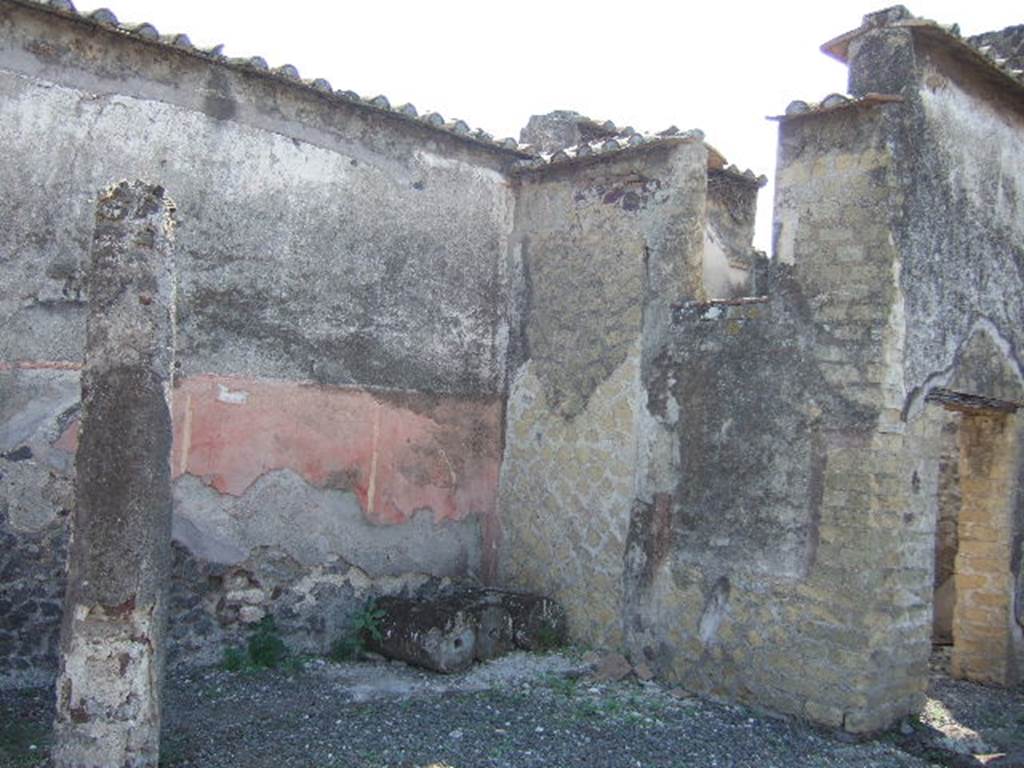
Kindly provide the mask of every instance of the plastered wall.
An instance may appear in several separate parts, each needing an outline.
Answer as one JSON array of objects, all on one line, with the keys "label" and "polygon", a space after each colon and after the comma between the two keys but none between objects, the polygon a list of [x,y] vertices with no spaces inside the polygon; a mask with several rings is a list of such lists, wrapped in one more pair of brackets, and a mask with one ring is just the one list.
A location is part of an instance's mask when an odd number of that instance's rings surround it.
[{"label": "plastered wall", "polygon": [[707,155],[702,144],[684,144],[619,160],[521,178],[514,249],[521,262],[525,297],[518,309],[524,349],[511,370],[500,497],[504,532],[501,562],[501,579],[512,585],[547,592],[566,605],[573,637],[616,647],[623,642],[624,580],[630,519],[638,505],[649,505],[668,480],[667,430],[649,412],[643,381],[658,336],[668,326],[672,299],[701,291]]},{"label": "plastered wall", "polygon": [[31,537],[58,535],[73,503],[73,469],[86,301],[81,269],[88,256],[97,190],[118,178],[140,178],[162,184],[177,207],[178,340],[174,401],[175,536],[181,551],[219,572],[271,551],[309,569],[357,567],[369,580],[412,574],[493,579],[498,535],[496,499],[508,326],[504,267],[514,210],[513,187],[502,171],[507,157],[424,127],[325,98],[311,88],[243,71],[13,2],[0,5],[0,136],[9,160],[0,167],[0,453],[5,457],[0,486],[0,527],[26,545],[7,557],[20,587],[11,587],[11,654],[0,654],[0,678],[16,680],[37,661],[53,662],[48,639],[30,653],[19,650],[22,635],[53,636],[61,583],[37,601],[31,585],[56,578],[50,559],[35,555]]}]

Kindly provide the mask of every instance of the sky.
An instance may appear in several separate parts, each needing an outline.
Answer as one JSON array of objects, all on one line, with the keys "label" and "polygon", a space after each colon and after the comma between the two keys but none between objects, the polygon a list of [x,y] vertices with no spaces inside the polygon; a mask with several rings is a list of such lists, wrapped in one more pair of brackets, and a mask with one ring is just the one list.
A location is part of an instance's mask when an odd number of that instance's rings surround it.
[{"label": "sky", "polygon": [[[363,0],[356,2],[304,0],[107,0],[106,4],[122,22],[151,22],[162,34],[184,32],[201,48],[223,43],[226,56],[263,56],[272,67],[293,63],[304,78],[326,77],[336,89],[352,90],[364,97],[387,96],[393,105],[411,102],[422,112],[433,110],[499,136],[516,136],[531,115],[568,108],[597,119],[656,133],[673,124],[682,129],[701,128],[708,142],[734,164],[772,177],[775,163],[776,124],[766,120],[795,99],[815,101],[846,88],[846,67],[819,52],[820,44],[859,25],[862,15],[885,6],[885,0],[785,0],[741,2],[735,0],[579,2],[572,0],[525,0],[483,3],[478,0]],[[1024,9],[1018,0],[914,0],[907,5],[916,16],[956,24],[968,35],[1024,22]],[[755,246],[769,251],[772,186],[761,191]],[[78,1],[78,11],[94,10],[100,4]]]}]

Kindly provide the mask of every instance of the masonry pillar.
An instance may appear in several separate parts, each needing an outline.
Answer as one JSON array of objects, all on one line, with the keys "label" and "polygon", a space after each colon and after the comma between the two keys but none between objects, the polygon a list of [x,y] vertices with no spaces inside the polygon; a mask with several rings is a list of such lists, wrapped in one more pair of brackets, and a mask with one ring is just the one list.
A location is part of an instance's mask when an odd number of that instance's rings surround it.
[{"label": "masonry pillar", "polygon": [[1013,555],[1013,508],[1017,470],[1017,432],[1014,415],[996,412],[965,413],[960,430],[960,470],[962,503],[959,521],[959,547],[956,558],[957,605],[954,612],[952,670],[954,677],[1012,687],[1021,679],[1013,639],[1015,630]]},{"label": "masonry pillar", "polygon": [[77,482],[61,648],[53,757],[56,768],[156,766],[158,761],[163,641],[172,503],[170,479],[171,423],[169,404],[174,347],[173,205],[160,188],[137,181],[117,183],[100,193],[87,284],[89,299],[79,444],[76,460]]}]

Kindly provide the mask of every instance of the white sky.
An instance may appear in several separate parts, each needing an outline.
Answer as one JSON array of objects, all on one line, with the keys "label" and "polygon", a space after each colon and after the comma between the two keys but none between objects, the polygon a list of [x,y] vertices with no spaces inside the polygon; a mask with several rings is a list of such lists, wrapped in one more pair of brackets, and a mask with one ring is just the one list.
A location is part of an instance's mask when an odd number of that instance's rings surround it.
[{"label": "white sky", "polygon": [[[291,62],[304,78],[325,77],[336,88],[353,90],[366,98],[384,93],[394,105],[412,101],[421,112],[434,110],[500,136],[516,136],[530,115],[564,108],[648,132],[672,126],[703,129],[707,140],[735,164],[770,176],[774,175],[776,125],[763,117],[781,113],[792,99],[817,100],[832,92],[845,92],[846,68],[819,52],[821,43],[859,25],[862,14],[885,7],[886,0],[766,0],[742,2],[736,0],[580,2],[576,0],[519,0],[511,3],[458,0],[332,0],[106,0],[121,22],[149,21],[162,33],[185,32],[201,48],[223,43],[228,56],[263,56],[272,67]],[[1018,0],[909,0],[912,13],[944,23],[959,22],[962,34],[973,34],[1024,22],[1024,8]],[[769,250],[771,186],[762,190],[756,246]],[[93,10],[100,4],[78,0],[79,11]]]}]

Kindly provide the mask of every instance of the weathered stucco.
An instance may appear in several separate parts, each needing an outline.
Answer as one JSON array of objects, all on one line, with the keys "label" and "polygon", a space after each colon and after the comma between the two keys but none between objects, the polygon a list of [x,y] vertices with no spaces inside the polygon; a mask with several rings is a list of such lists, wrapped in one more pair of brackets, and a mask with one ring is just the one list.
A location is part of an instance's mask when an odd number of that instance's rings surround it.
[{"label": "weathered stucco", "polygon": [[500,498],[504,534],[501,563],[503,581],[552,594],[566,606],[573,636],[608,645],[621,644],[626,538],[636,502],[650,503],[658,480],[648,476],[650,442],[661,428],[648,417],[641,376],[654,342],[670,320],[669,302],[679,296],[697,296],[702,289],[702,248],[706,198],[707,151],[701,144],[682,144],[656,152],[638,153],[627,159],[523,177],[518,208],[516,247],[525,277],[525,298],[520,309],[526,361],[520,363],[510,382]]},{"label": "weathered stucco", "polygon": [[0,312],[5,328],[0,354],[3,360],[78,360],[81,355],[84,298],[77,275],[89,236],[93,190],[115,177],[159,178],[180,207],[180,354],[183,373],[231,373],[443,392],[499,392],[504,371],[499,269],[511,216],[512,194],[495,158],[436,138],[423,142],[412,128],[390,126],[385,119],[319,99],[315,92],[214,66],[173,50],[154,50],[109,31],[70,24],[48,24],[48,16],[6,4],[2,9],[5,28],[0,56],[0,134],[10,154],[24,161],[3,166],[0,183],[19,194],[3,197],[4,257]]},{"label": "weathered stucco", "polygon": [[857,456],[869,446],[877,412],[852,397],[845,383],[829,380],[830,359],[821,359],[820,351],[836,341],[818,325],[790,267],[774,268],[767,301],[684,305],[679,309],[674,333],[658,361],[648,389],[653,402],[671,403],[677,415],[678,474],[660,517],[655,507],[650,524],[636,528],[636,564],[630,569],[633,603],[627,612],[627,647],[664,675],[689,687],[761,703],[818,720],[859,730],[859,719],[873,716],[878,704],[869,702],[884,678],[872,675],[868,647],[874,629],[881,621],[867,604],[881,574],[864,564],[889,536],[883,520],[851,511],[864,482],[859,470],[878,483],[875,472],[857,464]]},{"label": "weathered stucco", "polygon": [[[175,536],[199,571],[243,562],[268,546],[309,569],[343,562],[371,579],[409,574],[493,578],[497,553],[496,497],[507,339],[505,262],[514,206],[513,185],[502,171],[514,154],[486,148],[416,123],[330,98],[302,84],[234,68],[171,46],[155,46],[107,28],[17,3],[0,3],[0,134],[15,162],[0,168],[2,231],[0,265],[0,437],[3,531],[19,543],[10,565],[32,569],[35,536],[48,536],[74,506],[71,495],[87,290],[83,282],[96,188],[126,175],[159,181],[178,203],[178,361],[174,418]],[[20,602],[10,628],[49,637],[56,622],[42,593],[37,604]],[[343,618],[367,594],[364,588],[337,609]],[[23,679],[16,663],[27,657],[17,652],[3,679]],[[39,658],[53,659],[41,640]]]},{"label": "weathered stucco", "polygon": [[[906,323],[906,344],[902,374],[909,397],[904,409],[912,414],[921,406],[921,394],[938,387],[1019,404],[1024,398],[1020,351],[1024,336],[1024,204],[1018,188],[1024,169],[1024,114],[1018,89],[997,86],[987,68],[965,60],[963,49],[938,44],[932,37],[917,35],[889,45],[903,66],[889,65],[904,77],[907,104],[893,140],[902,193],[900,215],[894,218],[894,237],[902,254],[901,291]],[[1020,422],[1016,416],[965,415],[960,431],[961,539],[956,562],[957,603],[953,613],[954,673],[989,682],[1014,685],[1024,673],[1024,617],[1014,608],[1022,586],[1020,550],[1024,529],[1017,489]],[[870,75],[861,73],[850,87],[871,88]]]},{"label": "weathered stucco", "polygon": [[[920,46],[916,49],[915,92],[908,104],[908,114],[900,129],[897,159],[905,194],[896,232],[904,263],[901,279],[907,317],[906,383],[909,389],[920,388],[951,370],[967,339],[978,329],[985,329],[997,342],[1020,375],[1020,350],[1024,344],[1024,270],[1024,190],[1019,189],[1024,173],[1024,107],[991,87],[976,73],[966,70],[939,50]],[[973,393],[1001,396],[979,381]]]},{"label": "weathered stucco", "polygon": [[758,257],[752,246],[758,190],[765,182],[766,178],[745,177],[719,170],[708,173],[707,220],[704,245],[703,280],[706,297],[710,299],[726,299],[757,294],[755,274]]},{"label": "weathered stucco", "polygon": [[174,458],[179,532],[217,561],[240,560],[252,547],[278,545],[299,561],[312,565],[330,556],[339,556],[375,575],[420,571],[453,576],[493,573],[496,551],[495,503],[499,455],[501,404],[495,397],[472,401],[444,396],[372,394],[308,384],[206,376],[182,380],[176,389]]},{"label": "weathered stucco", "polygon": [[[226,61],[16,0],[0,0],[0,138],[13,161],[0,171],[0,349],[0,542],[0,605],[11,617],[0,628],[0,682],[26,681],[52,659],[59,561],[42,550],[61,545],[72,485],[87,286],[81,282],[95,188],[126,174],[159,181],[178,204],[179,309],[173,452],[175,554],[171,617],[172,657],[206,660],[269,612],[295,647],[322,651],[366,595],[429,593],[448,578],[477,578],[544,592],[563,603],[575,641],[622,649],[666,679],[861,733],[886,726],[922,702],[938,587],[945,587],[957,674],[1012,684],[1024,668],[1024,452],[1019,449],[1024,333],[1024,84],[952,34],[897,7],[866,16],[863,26],[825,45],[849,66],[849,98],[833,95],[817,106],[795,101],[780,119],[772,261],[750,249],[759,178],[731,167],[694,132],[646,136],[565,111],[532,118],[520,145],[498,146],[457,123],[368,103],[247,64]],[[956,553],[935,543],[939,519]],[[991,39],[1002,46],[1020,38],[1010,29]]]},{"label": "weathered stucco", "polygon": [[[794,117],[782,122],[776,208],[776,258],[793,264],[817,329],[830,332],[834,341],[814,347],[828,381],[877,414],[851,466],[833,446],[827,446],[821,542],[825,542],[830,507],[842,516],[844,548],[859,549],[861,578],[872,573],[882,580],[863,594],[870,611],[852,622],[863,625],[875,674],[864,678],[860,694],[869,706],[846,712],[844,724],[850,730],[876,727],[916,707],[925,683],[932,625],[933,575],[943,418],[933,414],[924,396],[936,387],[1019,402],[1019,365],[1016,358],[1020,328],[1020,213],[1012,182],[1020,173],[1020,121],[1018,104],[982,65],[950,43],[937,47],[933,29],[900,25],[899,13],[893,21],[871,20],[847,42],[852,94],[888,93],[896,99]],[[1009,567],[1020,536],[1005,522],[989,546],[1002,551],[1004,588],[1018,577]],[[990,611],[1001,615],[987,626],[1012,645],[1019,633],[1007,608],[1013,588]],[[985,505],[996,505],[1010,521],[1016,498],[992,482]],[[998,450],[1004,476],[1019,464],[1010,444]],[[833,195],[821,195],[823,176],[835,183]],[[961,452],[960,471],[979,460]],[[958,572],[967,572],[969,556],[958,556]],[[959,595],[957,614],[971,596]]]}]

